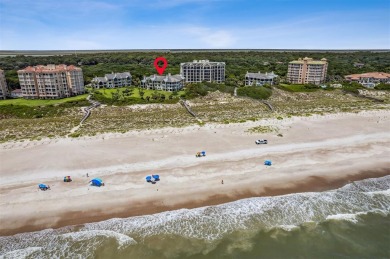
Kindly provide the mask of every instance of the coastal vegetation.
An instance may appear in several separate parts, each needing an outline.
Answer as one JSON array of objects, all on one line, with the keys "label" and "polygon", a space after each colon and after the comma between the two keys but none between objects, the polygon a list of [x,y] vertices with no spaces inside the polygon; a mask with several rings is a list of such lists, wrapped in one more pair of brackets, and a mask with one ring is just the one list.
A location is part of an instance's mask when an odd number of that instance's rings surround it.
[{"label": "coastal vegetation", "polygon": [[277,87],[283,90],[291,92],[313,92],[318,90],[321,89],[320,86],[312,84],[288,84],[286,83],[282,84],[282,83],[277,86]]},{"label": "coastal vegetation", "polygon": [[184,91],[172,92],[145,89],[134,87],[122,87],[124,88],[106,89],[90,89],[92,99],[98,101],[103,104],[120,106],[127,105],[137,104],[160,103],[177,103],[180,97],[186,93]]},{"label": "coastal vegetation", "polygon": [[[122,133],[132,130],[154,129],[165,127],[181,127],[200,124],[197,119],[202,121],[202,125],[217,123],[221,124],[238,123],[249,121],[257,121],[264,118],[287,118],[293,116],[304,116],[340,112],[354,112],[373,109],[387,109],[390,102],[389,96],[385,97],[385,102],[380,103],[353,95],[347,94],[338,89],[331,91],[297,92],[288,92],[275,87],[267,101],[271,103],[274,109],[273,113],[264,103],[256,99],[236,97],[229,93],[225,93],[218,90],[210,92],[206,95],[186,100],[197,118],[190,115],[180,103],[167,104],[156,103],[115,106],[101,106],[92,110],[92,114],[76,132],[70,131],[79,124],[83,114],[81,108],[84,104],[79,101],[77,105],[69,103],[54,105],[29,107],[25,105],[22,111],[15,113],[8,111],[7,105],[0,107],[0,142],[28,139],[33,140],[47,137],[51,138],[67,136],[74,137],[82,137],[111,132]],[[85,106],[90,105],[86,102]]]},{"label": "coastal vegetation", "polygon": [[271,88],[266,87],[250,86],[245,86],[247,87],[242,87],[238,88],[237,93],[238,96],[244,96],[249,97],[254,99],[258,99],[262,100],[267,99],[272,95],[272,91]]},{"label": "coastal vegetation", "polygon": [[13,99],[1,100],[0,102],[0,106],[14,105],[15,106],[25,106],[34,107],[39,106],[56,105],[68,103],[73,104],[81,103],[85,103],[86,99],[88,95],[89,94],[83,94],[85,95],[80,95],[72,97],[60,99],[47,100],[41,99],[25,99],[21,98]]},{"label": "coastal vegetation", "polygon": [[[329,60],[328,81],[339,81],[345,74],[375,71],[390,72],[390,52],[377,53],[373,52],[318,53],[310,52],[249,52],[198,52],[160,53],[156,52],[102,53],[42,57],[20,56],[0,58],[0,67],[6,71],[8,83],[11,88],[18,88],[16,71],[29,65],[56,63],[74,64],[82,67],[86,85],[95,76],[102,76],[106,73],[130,71],[133,77],[134,86],[115,89],[87,89],[93,100],[99,101],[103,105],[92,110],[92,115],[75,131],[84,113],[82,108],[91,105],[86,99],[87,94],[58,100],[36,100],[14,99],[0,101],[0,141],[64,137],[81,137],[110,132],[124,133],[128,131],[166,127],[183,127],[189,125],[203,125],[213,123],[225,124],[259,120],[263,118],[287,118],[293,116],[307,116],[337,112],[353,112],[369,109],[386,109],[390,102],[389,84],[380,84],[373,90],[368,90],[355,83],[343,83],[342,89],[322,88],[315,85],[301,85],[281,83],[274,86],[243,86],[245,71],[273,71],[280,76],[281,81],[285,79],[288,62],[299,57],[308,56],[318,59],[324,57]],[[152,62],[156,56],[165,56],[169,63],[166,73],[179,74],[180,63],[197,59],[206,59],[226,62],[226,82],[219,84],[206,82],[187,84],[185,88],[178,92],[167,92],[142,89],[139,87],[142,76],[156,73]],[[180,99],[186,99],[196,117],[191,116],[179,102]],[[354,62],[365,63],[364,69],[353,67]],[[382,103],[375,102],[374,98],[381,98]],[[273,111],[262,101],[266,99]],[[260,127],[252,130],[266,130]],[[237,97],[233,96],[236,88]]]},{"label": "coastal vegetation", "polygon": [[[136,52],[82,53],[66,55],[61,55],[45,56],[33,56],[21,55],[0,57],[0,66],[5,72],[8,86],[12,89],[20,88],[17,76],[17,70],[31,65],[44,64],[63,64],[80,66],[83,70],[85,84],[89,84],[94,76],[102,76],[107,73],[128,71],[132,73],[134,86],[140,86],[140,81],[144,75],[157,74],[153,65],[154,59],[159,56],[164,56],[168,61],[168,66],[165,73],[179,74],[180,70],[180,63],[194,60],[205,59],[212,61],[222,61],[226,62],[226,85],[242,85],[246,71],[257,72],[257,71],[268,72],[274,71],[282,80],[286,78],[288,62],[307,56],[316,59],[327,58],[329,62],[328,73],[328,81],[334,82],[343,80],[343,76],[349,74],[378,71],[390,73],[390,52],[375,52],[367,51],[345,52],[287,52],[235,51],[175,52]],[[364,67],[360,68],[353,65],[356,62],[364,63]]]}]

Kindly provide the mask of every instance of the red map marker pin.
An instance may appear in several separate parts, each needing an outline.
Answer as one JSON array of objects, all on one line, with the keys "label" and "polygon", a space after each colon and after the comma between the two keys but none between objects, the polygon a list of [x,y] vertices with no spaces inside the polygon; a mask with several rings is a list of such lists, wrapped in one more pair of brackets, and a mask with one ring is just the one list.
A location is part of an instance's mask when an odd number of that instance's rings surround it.
[{"label": "red map marker pin", "polygon": [[[161,75],[163,74],[168,64],[166,59],[163,57],[157,57],[154,62],[154,65],[158,73]],[[163,63],[162,67],[159,67],[158,62],[160,61],[164,62]]]}]

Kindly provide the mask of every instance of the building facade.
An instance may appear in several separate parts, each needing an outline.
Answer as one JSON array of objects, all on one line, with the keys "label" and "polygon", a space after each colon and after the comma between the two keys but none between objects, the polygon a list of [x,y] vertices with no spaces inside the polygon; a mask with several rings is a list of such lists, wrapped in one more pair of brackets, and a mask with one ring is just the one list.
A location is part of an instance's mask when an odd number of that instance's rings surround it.
[{"label": "building facade", "polygon": [[63,64],[57,65],[50,64],[46,66],[40,65],[32,67],[30,66],[24,69],[18,71],[18,75],[23,97],[27,99],[55,99],[68,97],[85,93],[84,84],[83,73],[81,68],[72,65],[68,66]]},{"label": "building facade", "polygon": [[225,62],[211,62],[208,60],[195,60],[192,62],[181,63],[180,71],[181,75],[185,78],[185,82],[190,83],[200,82],[204,81],[211,82],[221,83],[225,81]]},{"label": "building facade", "polygon": [[154,75],[147,77],[143,76],[145,77],[141,80],[141,87],[147,89],[159,90],[170,91],[178,91],[183,88],[184,84],[184,78],[182,75],[178,74],[179,75],[173,75],[169,74],[165,76],[162,76]]},{"label": "building facade", "polygon": [[5,77],[4,71],[0,69],[0,99],[6,99],[6,98],[9,94],[9,93]]},{"label": "building facade", "polygon": [[272,72],[270,73],[259,73],[261,72],[255,73],[251,73],[247,72],[245,76],[245,85],[248,86],[261,86],[266,84],[271,85],[273,85],[275,80],[278,76]]},{"label": "building facade", "polygon": [[12,91],[11,92],[10,96],[13,98],[19,98],[23,97],[21,89],[16,89]]},{"label": "building facade", "polygon": [[287,81],[291,83],[298,84],[314,84],[319,85],[325,82],[327,72],[328,64],[327,60],[324,58],[320,60],[314,60],[310,58],[305,57],[304,59],[299,58],[298,60],[289,63],[288,68]]},{"label": "building facade", "polygon": [[95,77],[92,81],[92,85],[96,88],[104,88],[102,87],[109,88],[114,88],[127,86],[131,86],[132,81],[132,77],[130,73],[128,72],[125,72],[121,73],[115,73],[107,74],[103,77]]},{"label": "building facade", "polygon": [[369,72],[371,73],[356,74],[348,75],[344,77],[346,81],[352,82],[356,82],[368,88],[372,88],[376,86],[377,84],[381,83],[390,84],[390,75],[389,73],[379,72]]}]

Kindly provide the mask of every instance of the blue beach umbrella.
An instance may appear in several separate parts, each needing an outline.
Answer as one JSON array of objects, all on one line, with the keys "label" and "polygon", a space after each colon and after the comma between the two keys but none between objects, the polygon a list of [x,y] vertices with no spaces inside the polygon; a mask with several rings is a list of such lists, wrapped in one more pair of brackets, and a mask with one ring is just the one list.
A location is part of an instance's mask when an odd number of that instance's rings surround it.
[{"label": "blue beach umbrella", "polygon": [[271,160],[265,160],[264,165],[271,166],[272,164]]},{"label": "blue beach umbrella", "polygon": [[99,178],[95,178],[91,180],[92,185],[97,186],[99,187],[103,185],[103,181]]}]

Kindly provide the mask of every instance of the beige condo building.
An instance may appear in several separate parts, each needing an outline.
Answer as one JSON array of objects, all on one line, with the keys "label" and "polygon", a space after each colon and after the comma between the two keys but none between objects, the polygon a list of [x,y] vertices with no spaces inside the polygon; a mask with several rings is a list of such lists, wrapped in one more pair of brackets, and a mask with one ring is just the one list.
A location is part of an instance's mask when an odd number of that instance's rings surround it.
[{"label": "beige condo building", "polygon": [[195,60],[192,62],[181,63],[180,74],[185,78],[185,82],[189,83],[200,82],[204,81],[211,82],[221,83],[225,81],[225,62],[211,62],[208,60]]},{"label": "beige condo building", "polygon": [[4,71],[0,69],[0,99],[6,99],[6,98],[9,94],[8,88],[6,82]]},{"label": "beige condo building", "polygon": [[288,67],[288,71],[287,78],[288,82],[296,84],[314,84],[318,85],[325,82],[327,72],[328,64],[327,60],[324,58],[320,60],[314,60],[310,58],[305,57],[304,59],[299,58],[298,60],[293,61],[289,63]]},{"label": "beige condo building", "polygon": [[23,97],[29,99],[55,99],[68,97],[85,93],[84,84],[83,73],[81,68],[72,65],[68,66],[63,64],[57,65],[50,64],[46,66],[41,65],[35,66],[30,66],[24,69],[18,71],[18,75]]}]

